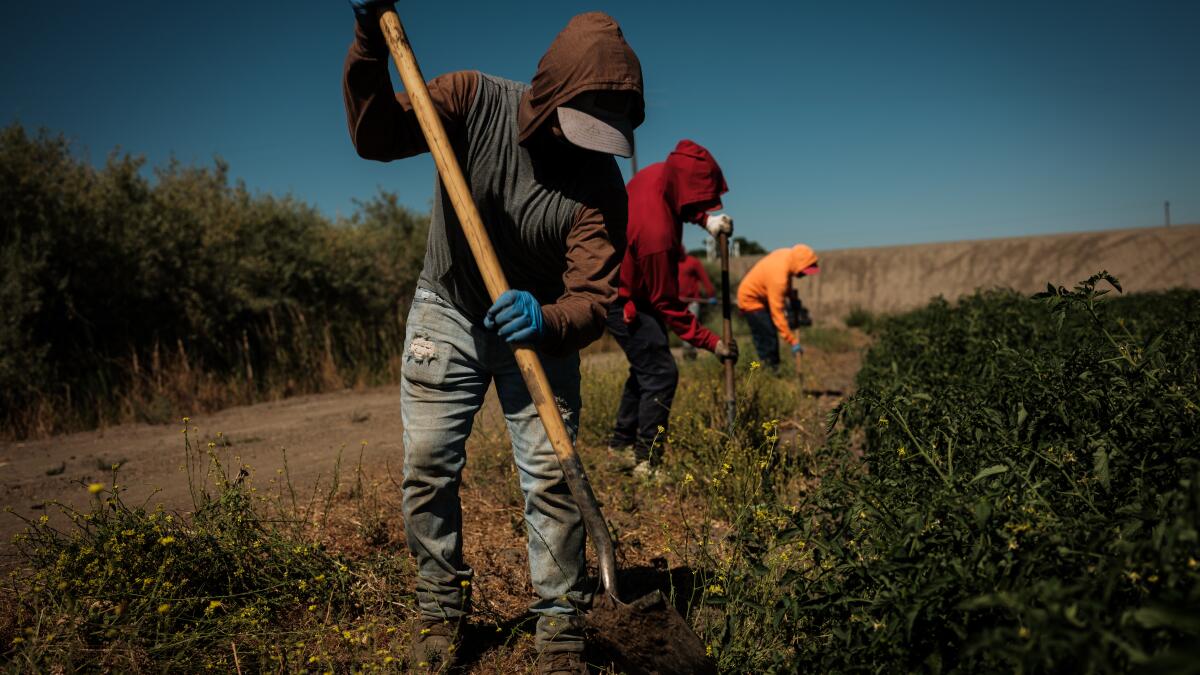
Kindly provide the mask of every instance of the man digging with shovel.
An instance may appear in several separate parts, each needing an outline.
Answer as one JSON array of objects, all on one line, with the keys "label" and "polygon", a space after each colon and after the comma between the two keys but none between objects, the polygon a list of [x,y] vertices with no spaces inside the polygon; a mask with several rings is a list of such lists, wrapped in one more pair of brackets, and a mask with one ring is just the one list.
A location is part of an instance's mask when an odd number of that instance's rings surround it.
[{"label": "man digging with shovel", "polygon": [[[542,58],[530,86],[471,71],[452,73],[432,80],[427,87],[468,179],[470,191],[511,288],[492,303],[441,180],[437,183],[424,264],[408,320],[401,390],[405,448],[403,510],[408,545],[418,564],[417,599],[421,616],[414,634],[410,667],[441,672],[453,667],[470,602],[472,571],[463,560],[459,492],[467,438],[490,383],[494,383],[507,422],[524,495],[531,580],[540,599],[534,605],[539,673],[584,673],[583,639],[569,619],[586,603],[583,522],[509,344],[536,346],[571,435],[577,428],[580,403],[579,349],[601,335],[607,306],[616,298],[616,277],[626,218],[626,196],[614,155],[632,155],[632,131],[644,118],[641,66],[615,21],[602,13],[574,17]],[[345,67],[344,94],[351,139],[363,158],[388,161],[429,151],[408,96],[393,92],[388,72],[388,48],[375,17],[387,1],[351,0],[358,19]]]}]

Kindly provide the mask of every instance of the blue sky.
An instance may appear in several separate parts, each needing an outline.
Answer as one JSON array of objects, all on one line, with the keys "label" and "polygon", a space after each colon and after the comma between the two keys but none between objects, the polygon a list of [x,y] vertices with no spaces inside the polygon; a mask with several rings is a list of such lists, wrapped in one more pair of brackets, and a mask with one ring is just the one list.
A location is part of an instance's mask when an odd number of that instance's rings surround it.
[{"label": "blue sky", "polygon": [[[601,8],[616,17],[643,63],[649,115],[638,133],[640,163],[660,161],[679,138],[691,138],[709,147],[723,167],[732,190],[725,201],[742,234],[773,248],[803,241],[821,249],[1162,224],[1162,201],[1171,200],[1173,223],[1200,221],[1200,2],[806,3],[638,2],[410,3],[400,9],[426,76],[467,68],[528,81],[542,52],[573,13]],[[425,210],[432,191],[432,163],[427,157],[385,164],[359,160],[348,141],[340,92],[341,66],[352,31],[352,14],[343,0],[273,3],[65,2],[6,2],[0,12],[0,121],[64,132],[95,163],[116,146],[160,164],[172,155],[186,162],[209,163],[216,154],[230,162],[232,172],[255,190],[292,193],[333,215],[353,211],[353,198],[370,196],[379,186],[398,192],[406,204]],[[701,231],[692,227],[686,241],[698,245]]]}]

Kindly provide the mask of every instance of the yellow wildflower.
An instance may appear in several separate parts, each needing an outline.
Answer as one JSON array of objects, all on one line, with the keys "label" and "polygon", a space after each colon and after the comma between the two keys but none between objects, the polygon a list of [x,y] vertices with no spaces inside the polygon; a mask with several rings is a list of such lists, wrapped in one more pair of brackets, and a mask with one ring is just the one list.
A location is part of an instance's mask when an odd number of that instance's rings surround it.
[{"label": "yellow wildflower", "polygon": [[163,603],[158,606],[157,611],[160,614],[164,614],[171,610],[171,605],[168,603]]},{"label": "yellow wildflower", "polygon": [[159,539],[158,542],[159,544],[164,546],[169,545],[175,542],[175,536],[168,535]]},{"label": "yellow wildflower", "polygon": [[94,495],[100,493],[105,487],[105,483],[96,482],[88,485],[87,489],[89,493]]}]

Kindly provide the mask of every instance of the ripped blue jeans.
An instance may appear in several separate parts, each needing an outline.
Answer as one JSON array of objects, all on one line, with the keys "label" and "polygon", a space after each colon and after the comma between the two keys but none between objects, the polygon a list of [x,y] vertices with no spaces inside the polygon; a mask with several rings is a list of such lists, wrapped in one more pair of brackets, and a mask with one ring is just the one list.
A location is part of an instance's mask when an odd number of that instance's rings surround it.
[{"label": "ripped blue jeans", "polygon": [[[418,563],[417,599],[421,613],[428,617],[457,619],[469,612],[471,569],[463,560],[462,517],[459,490],[466,458],[465,445],[490,383],[494,382],[511,439],[521,487],[525,496],[524,514],[531,581],[539,598],[530,608],[538,615],[536,641],[539,651],[582,651],[583,637],[569,627],[566,619],[591,598],[583,587],[585,572],[585,533],[581,517],[509,346],[501,338],[466,317],[434,292],[419,287],[409,312],[402,370],[401,399],[404,436],[403,512],[408,546]],[[564,357],[540,356],[572,438],[577,434],[580,403],[579,356],[575,353]]]}]

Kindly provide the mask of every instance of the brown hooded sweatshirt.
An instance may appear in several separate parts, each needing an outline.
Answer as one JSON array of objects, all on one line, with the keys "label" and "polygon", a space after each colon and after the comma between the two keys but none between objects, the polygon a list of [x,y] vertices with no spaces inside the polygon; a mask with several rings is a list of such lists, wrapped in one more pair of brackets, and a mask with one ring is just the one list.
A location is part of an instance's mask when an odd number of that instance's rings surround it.
[{"label": "brown hooded sweatshirt", "polygon": [[[512,287],[533,293],[542,305],[546,331],[541,348],[551,354],[575,350],[600,337],[608,305],[615,299],[617,270],[623,251],[627,212],[625,189],[614,157],[574,147],[542,130],[559,106],[587,90],[631,91],[636,94],[632,120],[636,126],[644,117],[640,64],[613,19],[597,12],[575,16],[542,57],[531,86],[471,71],[446,74],[429,82],[430,94],[446,128],[504,272]],[[358,22],[345,64],[344,95],[350,135],[358,153],[364,158],[388,161],[429,151],[407,94],[392,91],[385,40],[376,26]],[[473,320],[480,321],[491,302],[440,179],[436,183],[427,251],[419,285],[433,290]]]}]

